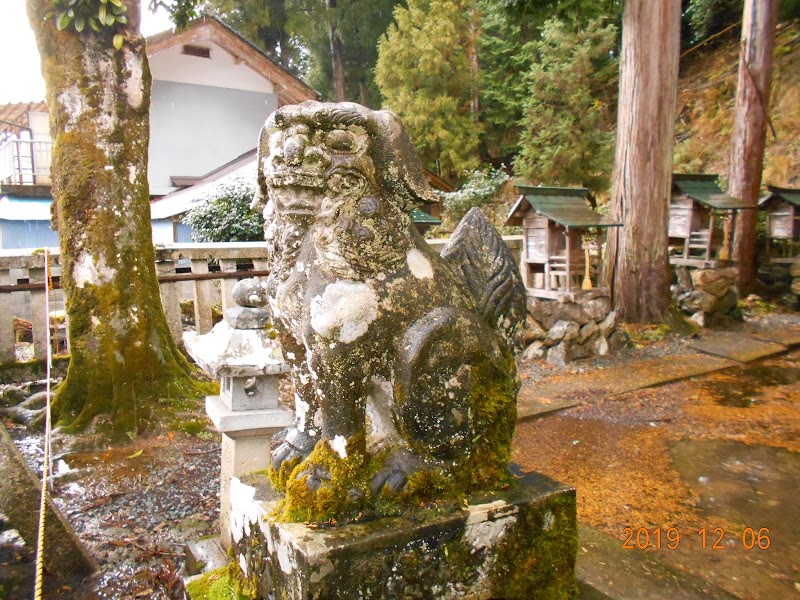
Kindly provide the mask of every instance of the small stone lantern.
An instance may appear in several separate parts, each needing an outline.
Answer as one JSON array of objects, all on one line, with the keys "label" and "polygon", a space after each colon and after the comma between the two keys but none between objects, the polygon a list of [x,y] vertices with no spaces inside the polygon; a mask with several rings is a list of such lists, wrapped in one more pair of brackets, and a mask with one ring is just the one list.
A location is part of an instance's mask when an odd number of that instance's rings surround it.
[{"label": "small stone lantern", "polygon": [[230,506],[230,479],[240,474],[267,469],[270,463],[270,442],[273,434],[289,426],[293,420],[293,412],[278,405],[278,384],[281,375],[290,369],[284,360],[281,348],[270,327],[270,314],[265,307],[267,300],[263,283],[258,278],[240,280],[233,288],[233,299],[237,305],[225,312],[224,319],[207,334],[201,335],[191,332],[184,333],[184,342],[188,352],[200,367],[213,378],[220,378],[220,395],[206,397],[206,412],[222,436],[220,511],[221,544],[227,548],[231,541]]}]

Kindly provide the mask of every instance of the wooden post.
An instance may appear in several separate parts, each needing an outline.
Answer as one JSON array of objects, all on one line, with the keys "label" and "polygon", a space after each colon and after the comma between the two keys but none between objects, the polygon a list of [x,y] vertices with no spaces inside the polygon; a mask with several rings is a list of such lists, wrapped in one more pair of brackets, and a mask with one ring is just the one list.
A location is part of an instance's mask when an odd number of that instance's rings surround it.
[{"label": "wooden post", "polygon": [[738,265],[740,295],[749,293],[755,285],[756,275],[755,255],[756,245],[757,204],[761,182],[768,115],[778,0],[745,0],[743,17],[739,67],[728,178],[728,194],[743,201],[754,209],[739,210],[736,221],[733,256]]},{"label": "wooden post", "polygon": [[712,208],[709,212],[709,221],[708,238],[706,243],[706,247],[705,260],[709,261],[711,257],[713,239],[714,223],[714,211]]}]

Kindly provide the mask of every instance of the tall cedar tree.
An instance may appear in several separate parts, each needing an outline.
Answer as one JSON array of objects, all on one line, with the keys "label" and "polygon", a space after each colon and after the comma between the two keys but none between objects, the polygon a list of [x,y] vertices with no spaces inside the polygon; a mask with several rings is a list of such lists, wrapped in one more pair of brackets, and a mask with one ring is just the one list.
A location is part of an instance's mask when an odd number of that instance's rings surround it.
[{"label": "tall cedar tree", "polygon": [[474,36],[470,21],[476,8],[472,0],[409,0],[407,8],[397,7],[394,14],[395,21],[379,42],[376,80],[388,108],[399,114],[426,165],[435,168],[445,177],[456,178],[463,172],[475,168],[479,163],[480,134],[482,129],[474,104],[474,95],[479,83],[472,59]]},{"label": "tall cedar tree", "polygon": [[548,184],[579,184],[596,192],[605,191],[608,186],[613,154],[613,116],[610,105],[615,94],[614,85],[617,80],[616,60],[612,57],[617,28],[598,19],[575,31],[560,20],[549,20],[543,26],[541,40],[530,44],[536,57],[525,79],[528,95],[519,152],[514,165],[516,173],[527,182]]},{"label": "tall cedar tree", "polygon": [[772,71],[772,61],[775,39],[778,0],[745,0],[744,8],[734,120],[729,168],[728,193],[732,196],[744,200],[752,209],[739,211],[736,218],[733,256],[739,267],[739,290],[743,295],[752,291],[756,280],[756,226],[758,218],[757,209],[763,165]]},{"label": "tall cedar tree", "polygon": [[[199,394],[201,385],[192,379],[192,368],[174,344],[163,313],[155,271],[155,259],[151,233],[147,168],[149,130],[150,74],[143,41],[139,33],[139,0],[128,2],[126,25],[94,31],[85,22],[80,34],[73,26],[57,31],[52,0],[27,0],[28,13],[41,55],[50,116],[50,130],[54,142],[52,163],[54,210],[53,222],[59,233],[62,271],[61,284],[65,291],[71,353],[68,375],[56,394],[54,409],[61,423],[77,430],[101,413],[111,416],[113,434],[136,432],[144,426],[160,398]],[[119,50],[114,48],[115,34],[127,38]]]},{"label": "tall cedar tree", "polygon": [[680,30],[680,0],[627,0],[624,11],[616,150],[611,197],[611,219],[622,223],[622,227],[610,229],[607,247],[605,282],[611,289],[613,301],[621,319],[628,322],[661,323],[671,320],[667,231],[668,207],[670,195]]}]

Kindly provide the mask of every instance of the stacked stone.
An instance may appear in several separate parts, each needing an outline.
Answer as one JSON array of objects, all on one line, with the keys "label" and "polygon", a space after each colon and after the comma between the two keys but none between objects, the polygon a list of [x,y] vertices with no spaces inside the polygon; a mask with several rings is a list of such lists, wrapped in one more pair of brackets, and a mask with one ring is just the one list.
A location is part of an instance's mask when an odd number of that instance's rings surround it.
[{"label": "stacked stone", "polygon": [[690,269],[686,267],[675,267],[677,282],[671,288],[677,299],[678,305],[683,312],[692,321],[701,327],[720,325],[724,324],[726,320],[742,320],[741,312],[738,306],[738,293],[735,286],[738,274],[738,269],[734,267],[711,269]]},{"label": "stacked stone", "polygon": [[791,293],[798,297],[800,300],[800,263],[793,263],[790,268],[790,274],[792,278],[791,289]]},{"label": "stacked stone", "polygon": [[551,363],[562,366],[574,359],[586,358],[598,355],[605,356],[614,348],[624,345],[626,341],[624,334],[616,329],[616,314],[608,297],[589,295],[572,302],[568,302],[530,297],[527,302],[528,314],[524,332],[524,340],[526,347],[522,358],[529,359],[545,359]]}]

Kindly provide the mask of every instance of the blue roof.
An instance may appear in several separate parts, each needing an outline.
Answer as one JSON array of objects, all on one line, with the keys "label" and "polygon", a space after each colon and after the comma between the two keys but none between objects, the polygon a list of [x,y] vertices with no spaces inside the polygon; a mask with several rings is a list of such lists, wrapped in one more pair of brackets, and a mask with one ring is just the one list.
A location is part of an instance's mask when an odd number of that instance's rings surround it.
[{"label": "blue roof", "polygon": [[0,197],[0,220],[19,221],[50,221],[51,217],[50,207],[52,203],[52,198],[46,198],[6,196]]}]

